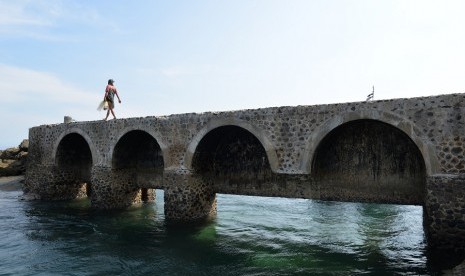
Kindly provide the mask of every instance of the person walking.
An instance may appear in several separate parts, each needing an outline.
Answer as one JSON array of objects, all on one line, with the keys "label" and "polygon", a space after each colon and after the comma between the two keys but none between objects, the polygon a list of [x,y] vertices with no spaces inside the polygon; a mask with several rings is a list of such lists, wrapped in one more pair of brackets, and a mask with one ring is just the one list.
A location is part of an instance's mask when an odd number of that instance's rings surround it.
[{"label": "person walking", "polygon": [[111,113],[113,116],[115,120],[116,118],[114,111],[114,95],[115,97],[115,94],[118,99],[119,103],[121,103],[121,100],[118,94],[117,88],[114,85],[114,80],[109,78],[108,83],[105,89],[104,101],[107,101],[108,103],[108,107],[106,116],[103,120],[107,120],[111,111]]}]

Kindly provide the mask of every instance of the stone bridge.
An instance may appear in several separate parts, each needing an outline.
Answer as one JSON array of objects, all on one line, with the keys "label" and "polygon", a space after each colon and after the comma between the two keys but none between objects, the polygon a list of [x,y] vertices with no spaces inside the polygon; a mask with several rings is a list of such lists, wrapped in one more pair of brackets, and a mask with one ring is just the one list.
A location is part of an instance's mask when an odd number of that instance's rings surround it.
[{"label": "stone bridge", "polygon": [[103,209],[125,208],[136,203],[155,200],[154,189],[163,189],[165,193],[165,218],[171,221],[189,221],[208,218],[216,215],[216,193],[363,202],[422,205],[424,209],[424,226],[429,245],[434,248],[459,250],[465,248],[465,129],[464,125],[465,97],[462,93],[429,97],[308,106],[280,107],[222,112],[192,113],[166,116],[122,119],[107,121],[76,122],[34,127],[29,130],[29,158],[24,191],[26,197],[47,200],[68,200],[89,195],[93,207]]}]

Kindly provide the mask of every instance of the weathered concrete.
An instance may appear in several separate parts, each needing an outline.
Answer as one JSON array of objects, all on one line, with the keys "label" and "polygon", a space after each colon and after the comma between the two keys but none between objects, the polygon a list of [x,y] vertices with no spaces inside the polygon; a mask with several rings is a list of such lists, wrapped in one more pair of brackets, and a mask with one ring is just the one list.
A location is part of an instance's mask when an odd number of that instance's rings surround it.
[{"label": "weathered concrete", "polygon": [[165,189],[165,215],[167,220],[184,221],[208,218],[216,214],[216,193],[223,193],[304,198],[328,200],[424,205],[425,228],[431,247],[458,250],[465,248],[465,132],[464,121],[465,95],[453,94],[431,97],[310,106],[280,107],[237,111],[122,119],[110,121],[76,122],[30,128],[29,160],[24,191],[30,197],[51,200],[69,199],[89,194],[94,208],[125,208],[135,203],[154,199],[152,189]]}]

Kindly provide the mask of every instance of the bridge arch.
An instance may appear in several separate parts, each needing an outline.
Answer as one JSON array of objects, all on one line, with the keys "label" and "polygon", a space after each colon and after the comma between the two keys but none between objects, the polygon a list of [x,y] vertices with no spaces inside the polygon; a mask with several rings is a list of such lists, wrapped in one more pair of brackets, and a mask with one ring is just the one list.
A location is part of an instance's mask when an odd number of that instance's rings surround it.
[{"label": "bridge arch", "polygon": [[233,126],[246,130],[256,138],[264,149],[272,172],[277,172],[278,168],[278,159],[274,145],[271,142],[262,130],[245,121],[239,119],[233,118],[226,118],[224,119],[216,120],[212,120],[195,135],[188,146],[187,151],[185,157],[185,162],[184,164],[187,169],[193,169],[192,166],[194,155],[197,148],[204,137],[211,131],[220,127]]},{"label": "bridge arch", "polygon": [[117,169],[136,169],[141,170],[150,169],[164,169],[164,150],[154,135],[144,130],[133,128],[135,129],[126,129],[118,138],[111,152],[111,156],[112,168]]},{"label": "bridge arch", "polygon": [[[60,145],[62,145],[63,139],[69,135],[73,133],[72,137],[76,137],[76,139],[80,140],[78,136],[82,138],[85,142],[90,151],[90,156],[92,164],[96,164],[98,161],[98,151],[92,141],[92,140],[86,132],[79,128],[72,128],[70,129],[62,132],[58,138],[56,140],[53,146],[52,152],[51,155],[51,160],[53,164],[58,165],[58,162],[62,162],[57,160],[57,155]],[[73,147],[72,143],[68,146]]]},{"label": "bridge arch", "polygon": [[205,135],[197,146],[192,162],[192,169],[195,175],[200,176],[207,185],[213,185],[216,192],[227,192],[240,186],[252,189],[266,185],[273,176],[266,153],[264,148],[260,142],[252,133],[245,129],[234,125],[225,125],[213,129]]},{"label": "bridge arch", "polygon": [[358,198],[364,198],[371,202],[386,203],[400,203],[423,204],[426,187],[426,176],[424,160],[418,148],[406,134],[390,125],[376,120],[364,119],[347,122],[339,126],[332,131],[321,141],[316,150],[312,164],[312,178],[322,185],[325,189],[333,191],[333,196],[339,200],[358,200]]},{"label": "bridge arch", "polygon": [[364,110],[357,112],[350,112],[336,116],[329,120],[314,131],[310,137],[304,153],[302,165],[302,170],[310,174],[313,173],[313,162],[318,147],[324,138],[334,130],[342,125],[343,125],[352,121],[363,120],[371,120],[386,124],[404,133],[416,146],[420,152],[425,165],[426,173],[428,175],[433,175],[440,172],[440,165],[436,155],[434,147],[429,143],[425,142],[422,138],[417,135],[422,132],[416,127],[414,123],[391,113],[372,110]]},{"label": "bridge arch", "polygon": [[121,196],[120,202],[124,202],[129,205],[135,202],[142,202],[153,201],[155,198],[154,187],[160,187],[165,164],[162,148],[156,138],[150,133],[144,130],[134,128],[121,133],[116,142],[111,153],[111,161],[114,180],[114,185],[125,191],[124,195],[118,195]]},{"label": "bridge arch", "polygon": [[90,138],[82,133],[84,132],[75,129],[66,132],[57,140],[57,144],[53,152],[54,163],[59,172],[60,177],[55,179],[55,183],[65,184],[63,185],[56,185],[62,189],[65,187],[60,196],[63,199],[69,199],[80,198],[90,196],[92,192],[91,173],[92,167],[95,161],[95,154],[92,153],[91,145],[85,137]]},{"label": "bridge arch", "polygon": [[[109,153],[109,159],[112,164],[113,162],[113,153],[114,155],[116,145],[120,142],[123,137],[130,133],[135,132],[144,133],[150,136],[151,136],[158,145],[161,151],[161,155],[163,159],[164,163],[166,163],[167,162],[169,153],[167,151],[167,147],[164,143],[160,142],[162,141],[162,136],[157,132],[153,131],[150,129],[141,129],[140,127],[130,126],[121,130],[117,136],[113,145]],[[150,138],[147,135],[146,138]]]}]

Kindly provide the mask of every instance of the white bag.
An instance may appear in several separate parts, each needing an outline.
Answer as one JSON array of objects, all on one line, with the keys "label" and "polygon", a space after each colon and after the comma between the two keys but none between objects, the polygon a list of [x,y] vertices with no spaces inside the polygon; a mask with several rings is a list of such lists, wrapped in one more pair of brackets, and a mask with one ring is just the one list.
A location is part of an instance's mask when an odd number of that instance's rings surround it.
[{"label": "white bag", "polygon": [[97,108],[98,111],[101,111],[103,108],[103,110],[107,110],[108,108],[108,102],[104,100],[102,100]]}]

